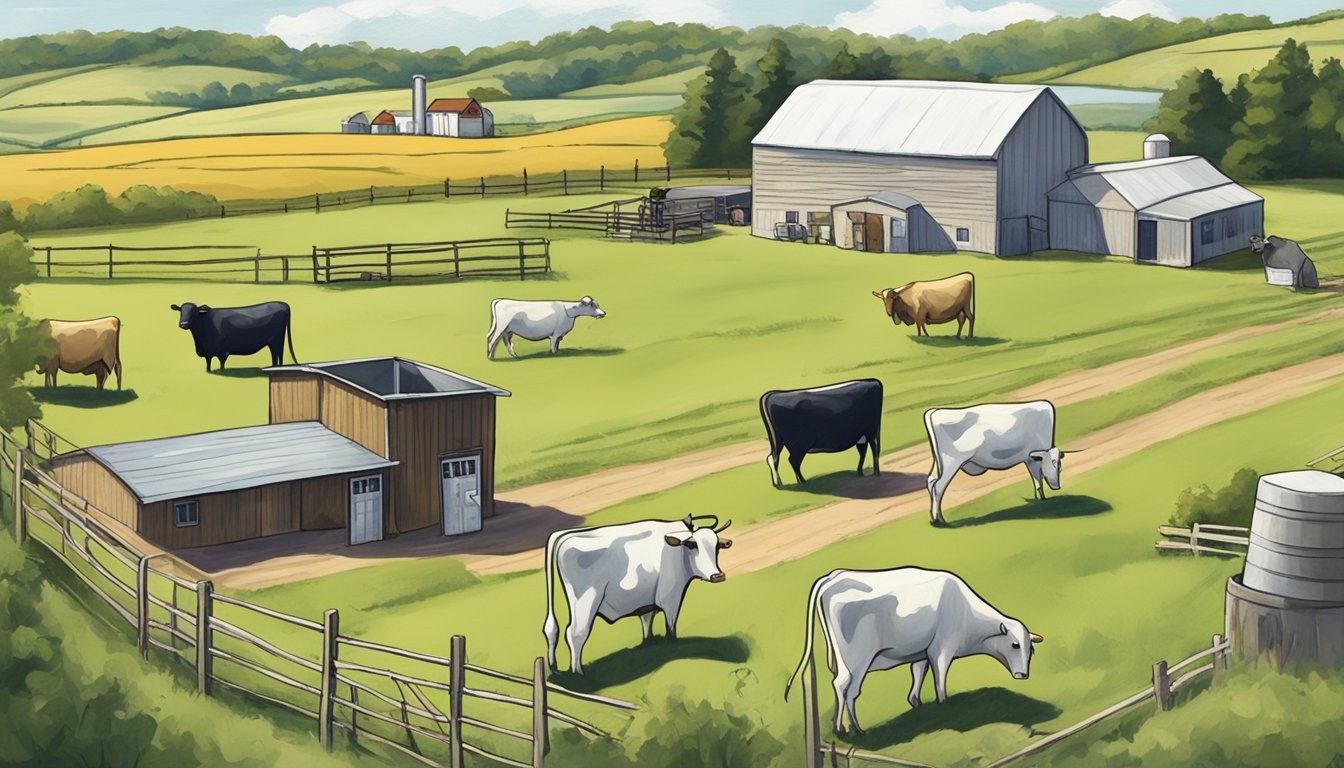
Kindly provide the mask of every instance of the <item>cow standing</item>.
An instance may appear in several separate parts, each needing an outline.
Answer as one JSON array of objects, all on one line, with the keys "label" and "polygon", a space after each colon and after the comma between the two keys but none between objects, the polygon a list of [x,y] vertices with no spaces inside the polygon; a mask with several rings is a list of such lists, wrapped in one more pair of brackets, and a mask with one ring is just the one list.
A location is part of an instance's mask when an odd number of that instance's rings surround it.
[{"label": "cow standing", "polygon": [[1029,632],[1021,621],[1008,617],[989,604],[953,573],[909,567],[882,571],[835,570],[815,582],[809,595],[806,617],[806,639],[802,660],[786,686],[785,698],[794,680],[812,659],[815,616],[820,618],[836,699],[835,731],[842,732],[845,714],[856,731],[862,730],[856,716],[856,702],[868,673],[911,664],[912,684],[907,699],[912,707],[918,707],[925,675],[931,667],[938,703],[947,701],[947,675],[954,659],[982,653],[1000,661],[1015,679],[1028,679],[1034,645],[1043,642],[1042,636]]},{"label": "cow standing", "polygon": [[513,345],[513,337],[518,336],[530,341],[550,340],[550,353],[558,352],[560,342],[573,328],[578,317],[586,316],[601,319],[607,314],[589,295],[576,302],[552,301],[526,301],[507,299],[495,299],[491,304],[491,326],[487,336],[487,357],[494,360],[494,352],[502,339],[511,357],[517,357]]},{"label": "cow standing", "polygon": [[899,287],[873,291],[872,295],[882,300],[887,314],[894,324],[917,325],[917,336],[928,336],[926,323],[942,324],[955,319],[958,324],[956,338],[960,339],[964,324],[969,323],[968,338],[973,338],[975,319],[975,286],[973,274],[967,272],[934,281],[915,281]]},{"label": "cow standing", "polygon": [[778,469],[780,454],[787,447],[791,466],[800,485],[806,483],[800,469],[805,456],[810,453],[837,453],[857,446],[859,455],[858,472],[862,476],[866,453],[871,445],[874,476],[880,473],[878,464],[883,396],[882,383],[875,379],[861,379],[818,388],[767,392],[760,398],[760,408],[770,444],[770,452],[766,459],[775,488],[782,485]]},{"label": "cow standing", "polygon": [[543,629],[550,667],[555,670],[558,627],[554,609],[554,576],[557,571],[569,605],[570,621],[565,634],[571,657],[570,671],[582,675],[582,651],[597,616],[610,623],[629,616],[639,616],[645,641],[651,637],[654,613],[663,611],[668,638],[674,637],[683,599],[691,581],[698,579],[718,584],[726,578],[718,563],[718,550],[730,548],[733,542],[718,536],[732,524],[731,520],[717,528],[717,517],[711,526],[695,526],[698,519],[690,516],[680,521],[648,521],[554,532],[547,541],[546,558],[547,614]]},{"label": "cow standing", "polygon": [[68,321],[52,320],[48,321],[51,337],[55,345],[55,353],[36,370],[44,374],[45,386],[56,387],[58,372],[95,375],[97,390],[103,390],[109,374],[116,373],[118,391],[122,388],[122,373],[119,355],[119,335],[121,323],[118,317],[111,316],[85,321]]},{"label": "cow standing", "polygon": [[932,523],[943,523],[941,501],[958,470],[977,477],[989,469],[1002,470],[1024,463],[1032,479],[1034,496],[1045,498],[1044,484],[1059,491],[1061,461],[1065,454],[1054,445],[1055,409],[1049,401],[1034,401],[1026,403],[985,404],[962,408],[937,408],[928,410],[924,417],[934,461],[928,480]]},{"label": "cow standing", "polygon": [[281,365],[287,338],[291,360],[297,363],[292,346],[291,313],[289,305],[283,302],[271,302],[236,308],[213,308],[188,302],[181,305],[171,305],[171,309],[180,313],[179,328],[190,331],[194,341],[196,354],[205,359],[207,372],[212,371],[212,358],[217,358],[222,371],[229,356],[254,354],[264,348],[269,348],[272,365]]}]

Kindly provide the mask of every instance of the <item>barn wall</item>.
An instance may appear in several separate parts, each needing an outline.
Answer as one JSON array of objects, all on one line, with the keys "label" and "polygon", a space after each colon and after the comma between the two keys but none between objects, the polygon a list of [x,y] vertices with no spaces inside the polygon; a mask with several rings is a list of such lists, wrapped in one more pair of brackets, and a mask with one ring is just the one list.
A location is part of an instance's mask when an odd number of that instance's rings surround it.
[{"label": "barn wall", "polygon": [[[1249,247],[1249,239],[1252,234],[1263,234],[1263,201],[1256,202],[1228,210],[1209,214],[1194,220],[1190,231],[1192,239],[1191,252],[1191,263],[1196,264],[1202,261]],[[1205,220],[1213,220],[1215,238],[1213,242],[1207,245],[1202,243],[1201,228]]]},{"label": "barn wall", "polygon": [[320,420],[323,425],[383,457],[387,457],[387,407],[383,401],[324,376],[319,378]]},{"label": "barn wall", "polygon": [[139,502],[135,495],[109,470],[90,455],[81,452],[54,457],[51,475],[59,484],[83,498],[99,510],[133,530],[139,531]]},{"label": "barn wall", "polygon": [[319,376],[307,373],[275,373],[270,376],[269,393],[269,424],[319,420],[321,409]]},{"label": "barn wall", "polygon": [[439,459],[447,455],[480,452],[482,517],[494,515],[495,396],[480,394],[390,402],[389,418],[391,446],[390,458],[402,463],[393,469],[390,482],[391,498],[388,533],[399,533],[440,524],[442,519],[441,482],[439,472]]},{"label": "barn wall", "polygon": [[1105,232],[1102,225],[1102,212],[1090,204],[1051,200],[1049,204],[1049,231],[1050,247],[1056,249],[1103,254],[1108,252],[1108,245]]},{"label": "barn wall", "polygon": [[[1041,219],[1048,218],[1047,192],[1067,180],[1067,172],[1084,164],[1088,161],[1088,142],[1086,134],[1063,105],[1048,94],[1043,94],[1024,114],[1005,140],[1000,150],[997,198],[998,215],[1001,220],[1031,216]],[[1005,245],[1000,237],[999,252],[1004,252]]]},{"label": "barn wall", "polygon": [[[798,211],[800,224],[807,222],[807,212],[828,213],[832,205],[885,191],[901,192],[918,200],[959,249],[994,253],[996,242],[997,167],[993,160],[911,157],[817,150],[758,147],[753,150],[753,235],[773,238],[775,223],[785,221],[785,211]],[[956,228],[970,229],[970,242],[955,243]]]},{"label": "barn wall", "polygon": [[848,218],[848,214],[852,212],[870,213],[880,215],[883,222],[883,252],[890,252],[890,222],[892,218],[909,220],[907,212],[875,201],[860,201],[832,208],[832,225],[836,246],[845,249],[854,249],[853,225]]},{"label": "barn wall", "polygon": [[1183,267],[1191,266],[1190,256],[1191,252],[1191,222],[1180,220],[1157,219],[1157,263],[1161,265]]},{"label": "barn wall", "polygon": [[1106,253],[1133,258],[1137,257],[1137,217],[1134,212],[1127,210],[1117,210],[1105,208],[1097,208],[1107,245]]}]

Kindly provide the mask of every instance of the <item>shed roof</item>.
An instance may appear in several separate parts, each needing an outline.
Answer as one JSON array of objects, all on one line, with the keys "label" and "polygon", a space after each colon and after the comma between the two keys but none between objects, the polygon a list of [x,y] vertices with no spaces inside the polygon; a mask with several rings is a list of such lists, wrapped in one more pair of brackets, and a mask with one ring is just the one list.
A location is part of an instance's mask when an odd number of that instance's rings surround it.
[{"label": "shed roof", "polygon": [[460,113],[465,111],[477,101],[473,98],[436,98],[431,102],[427,108],[427,112],[444,113]]},{"label": "shed roof", "polygon": [[917,200],[905,194],[893,191],[883,191],[867,196],[834,204],[832,208],[867,201],[876,202],[896,209],[905,210],[923,205]]},{"label": "shed roof", "polygon": [[202,494],[225,492],[316,477],[379,469],[397,465],[316,422],[298,422],[250,427],[93,447],[84,450],[120,478],[144,504]]},{"label": "shed roof", "polygon": [[1210,189],[1194,192],[1176,197],[1145,209],[1144,213],[1165,218],[1189,220],[1211,213],[1222,211],[1263,201],[1260,196],[1237,184],[1231,183]]},{"label": "shed roof", "polygon": [[702,185],[698,186],[674,187],[667,189],[664,199],[671,200],[737,196],[751,193],[751,185]]},{"label": "shed roof", "polygon": [[356,123],[367,124],[369,121],[367,115],[363,112],[356,112],[348,118],[345,122],[350,123]]},{"label": "shed roof", "polygon": [[1069,180],[1050,191],[1050,199],[1065,199],[1077,192],[1093,204],[1099,204],[1111,191],[1119,195],[1134,210],[1169,218],[1185,219],[1258,201],[1260,197],[1235,182],[1203,157],[1190,155],[1115,163],[1086,165],[1069,172]]},{"label": "shed roof", "polygon": [[385,110],[377,115],[371,122],[373,124],[395,124],[395,117],[392,112]]},{"label": "shed roof", "polygon": [[984,158],[993,158],[1011,131],[1037,99],[1049,98],[1068,111],[1049,88],[1045,86],[909,80],[871,81],[842,81],[818,80],[797,87],[755,138],[753,145],[903,155]]},{"label": "shed roof", "polygon": [[319,363],[274,366],[263,369],[268,373],[303,372],[326,376],[342,382],[384,401],[477,394],[488,394],[496,396],[511,396],[508,391],[437,367],[396,357],[370,358]]}]

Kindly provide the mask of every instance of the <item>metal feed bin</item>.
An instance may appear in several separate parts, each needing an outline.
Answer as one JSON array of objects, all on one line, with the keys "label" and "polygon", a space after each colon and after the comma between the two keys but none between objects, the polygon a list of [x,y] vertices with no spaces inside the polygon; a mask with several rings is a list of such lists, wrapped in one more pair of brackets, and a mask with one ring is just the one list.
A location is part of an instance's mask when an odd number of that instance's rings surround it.
[{"label": "metal feed bin", "polygon": [[1226,631],[1235,653],[1244,660],[1266,659],[1281,667],[1298,661],[1344,668],[1344,478],[1326,472],[1307,470],[1273,474],[1260,477],[1244,572],[1228,579],[1226,603]]}]

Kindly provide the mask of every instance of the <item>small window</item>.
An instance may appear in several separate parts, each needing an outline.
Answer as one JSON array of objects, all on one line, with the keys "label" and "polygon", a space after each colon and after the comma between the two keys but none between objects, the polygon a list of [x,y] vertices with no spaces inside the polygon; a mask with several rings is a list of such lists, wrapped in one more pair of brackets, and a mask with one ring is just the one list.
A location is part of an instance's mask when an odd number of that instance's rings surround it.
[{"label": "small window", "polygon": [[199,521],[198,502],[194,500],[186,501],[175,502],[173,507],[174,515],[174,523],[175,527],[187,527],[196,526]]},{"label": "small window", "polygon": [[956,228],[956,242],[969,242],[969,228]]},{"label": "small window", "polygon": [[1223,217],[1224,225],[1224,239],[1230,240],[1236,238],[1237,234],[1236,217],[1232,215]]},{"label": "small window", "polygon": [[1214,242],[1215,230],[1215,222],[1211,219],[1201,222],[1201,245],[1208,245]]},{"label": "small window", "polygon": [[893,239],[905,238],[907,234],[907,220],[898,218],[892,218],[890,226],[892,230],[890,234]]},{"label": "small window", "polygon": [[786,223],[794,224],[799,223],[799,211],[787,211],[785,215],[785,219]]}]

